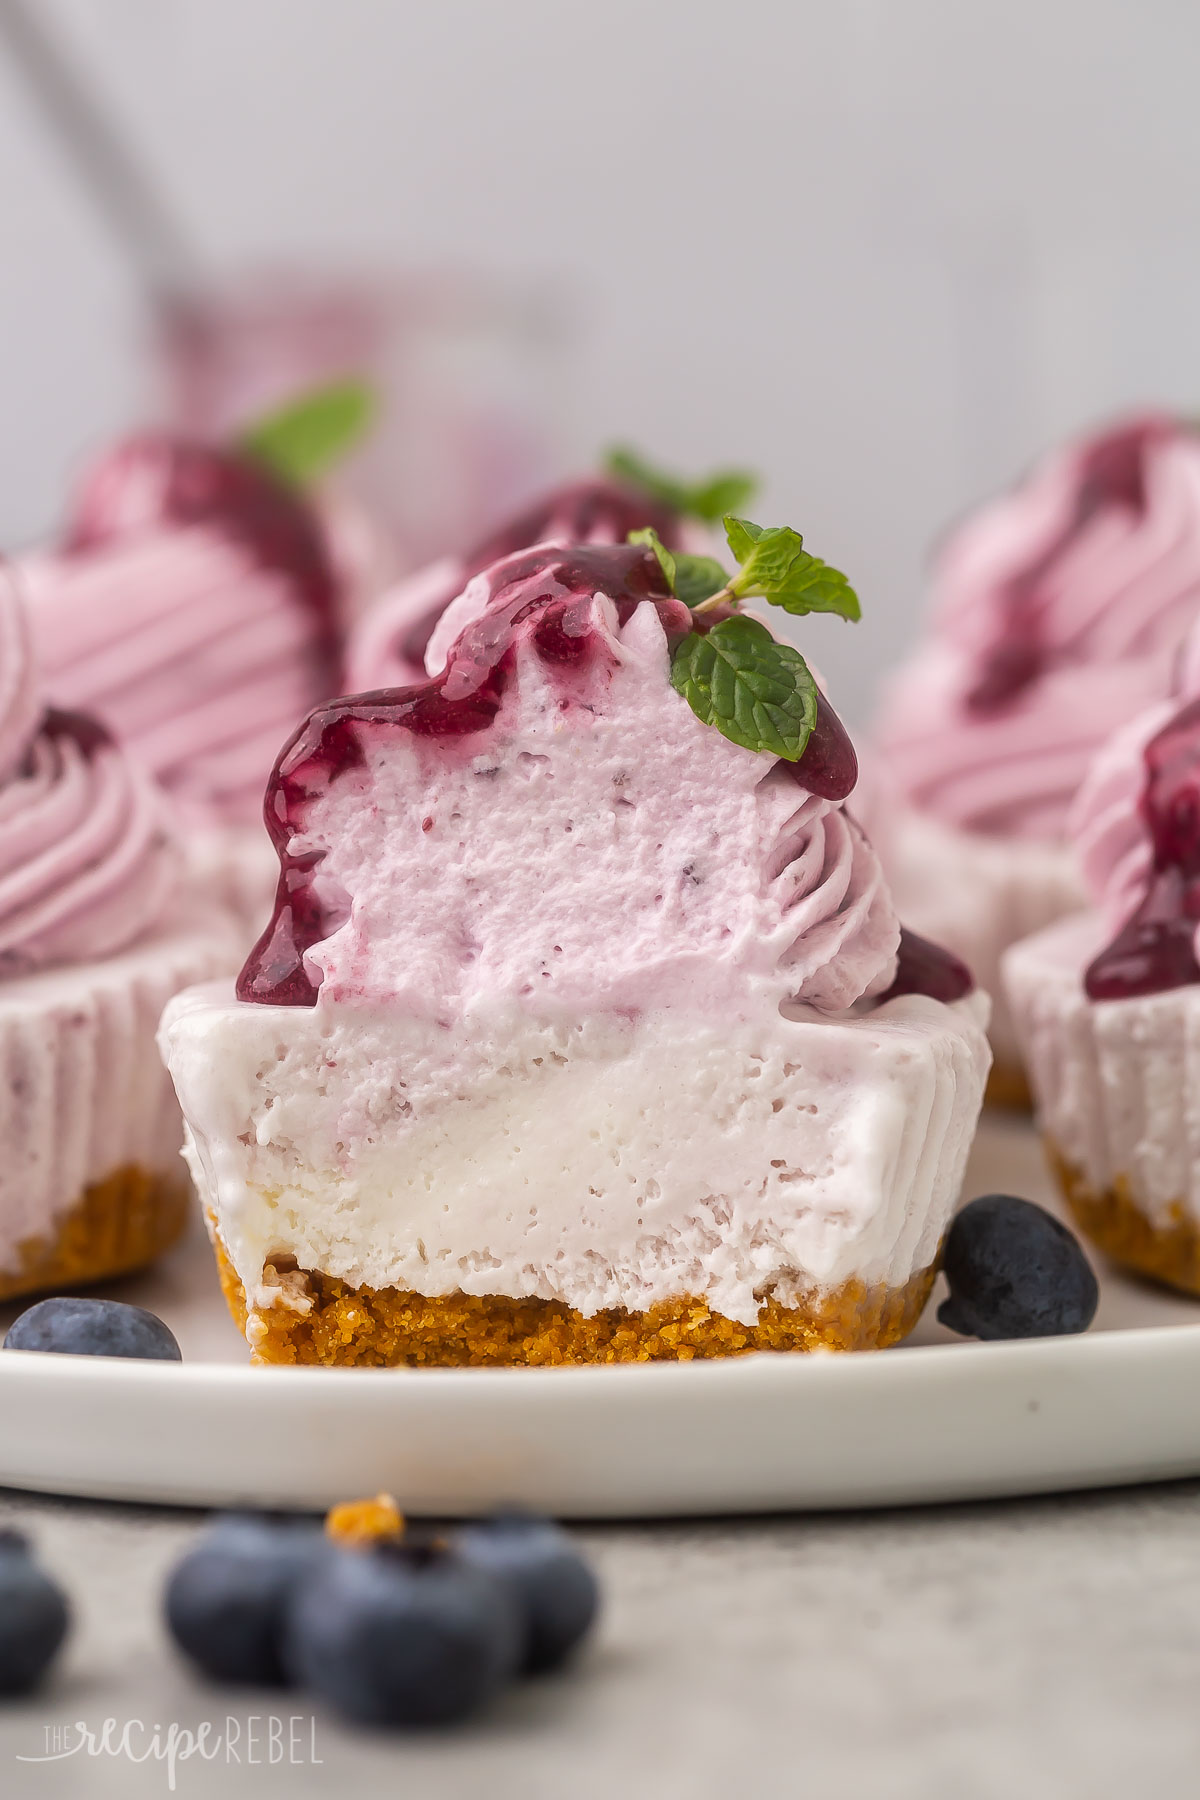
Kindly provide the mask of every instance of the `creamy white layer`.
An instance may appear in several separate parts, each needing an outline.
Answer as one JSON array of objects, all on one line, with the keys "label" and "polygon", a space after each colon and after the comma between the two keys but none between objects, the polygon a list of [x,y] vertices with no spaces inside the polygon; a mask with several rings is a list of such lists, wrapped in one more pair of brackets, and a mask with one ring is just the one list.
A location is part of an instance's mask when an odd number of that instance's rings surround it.
[{"label": "creamy white layer", "polygon": [[1019,1039],[1001,981],[1001,958],[1009,946],[1083,906],[1084,890],[1071,849],[1061,844],[991,837],[949,826],[916,809],[901,808],[883,838],[885,868],[897,913],[907,927],[953,951],[969,965],[979,986],[994,996],[989,1035],[998,1065],[1019,1066],[1021,1058]]},{"label": "creamy white layer", "polygon": [[560,1299],[588,1315],[610,1306],[639,1310],[680,1294],[703,1296],[718,1312],[750,1324],[769,1295],[791,1304],[804,1290],[836,1288],[851,1278],[897,1285],[932,1261],[958,1194],[987,1073],[986,998],[978,993],[952,1007],[914,996],[830,1019],[802,1006],[722,1027],[712,1016],[673,1011],[536,1016],[514,1005],[475,1008],[445,1021],[408,1016],[393,1006],[280,1007],[237,1004],[225,983],[181,994],[166,1010],[160,1040],[189,1124],[187,1154],[204,1202],[253,1304],[289,1303],[280,1287],[263,1288],[263,1261],[279,1253],[357,1286]]},{"label": "creamy white layer", "polygon": [[232,968],[238,942],[232,923],[206,905],[173,910],[159,929],[122,952],[96,962],[0,981],[0,1137],[5,1153],[0,1165],[0,1271],[20,1268],[20,1247],[32,1239],[49,1238],[86,1188],[130,1163],[150,1172],[172,1173],[183,1134],[178,1105],[155,1048],[155,1030],[164,1005],[179,989]]},{"label": "creamy white layer", "polygon": [[1177,1203],[1200,1221],[1200,987],[1184,986],[1159,994],[1114,1001],[1091,1001],[1082,987],[1085,969],[1110,936],[1098,912],[1073,916],[1013,947],[1004,959],[1004,976],[1043,1130],[1098,1191],[1107,1190],[1122,1175],[1149,1218],[1167,1225]]}]

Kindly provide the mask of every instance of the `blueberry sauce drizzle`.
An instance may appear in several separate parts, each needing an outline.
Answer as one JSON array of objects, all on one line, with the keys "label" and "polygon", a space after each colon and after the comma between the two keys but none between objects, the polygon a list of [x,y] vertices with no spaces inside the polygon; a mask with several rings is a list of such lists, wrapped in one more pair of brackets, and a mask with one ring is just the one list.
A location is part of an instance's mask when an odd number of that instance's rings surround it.
[{"label": "blueberry sauce drizzle", "polygon": [[[571,704],[573,672],[607,650],[593,625],[592,600],[598,591],[612,599],[621,626],[644,601],[655,605],[669,640],[676,643],[694,626],[690,611],[671,594],[656,556],[645,548],[621,544],[537,548],[512,555],[491,572],[489,610],[463,631],[443,672],[424,683],[339,699],[317,708],[284,747],[268,785],[263,814],[282,866],[273,915],[237,979],[238,999],[263,1004],[314,1005],[319,984],[305,967],[304,953],[329,936],[347,918],[347,898],[322,881],[323,852],[292,853],[290,844],[306,827],[311,805],[337,781],[365,770],[364,735],[400,729],[447,745],[486,731],[495,719],[514,668],[517,636],[526,632],[542,662],[563,684],[563,705]],[[851,789],[857,770],[853,749],[833,710],[823,700],[808,748],[798,764],[781,764],[812,790],[840,800]],[[808,780],[809,754],[819,789]]]},{"label": "blueberry sauce drizzle", "polygon": [[1200,699],[1187,703],[1144,749],[1145,781],[1139,807],[1151,838],[1152,862],[1146,891],[1138,906],[1115,938],[1090,964],[1084,978],[1085,992],[1093,1000],[1133,998],[1200,982],[1200,971],[1195,952],[1195,939],[1200,920]]},{"label": "blueberry sauce drizzle", "polygon": [[1166,418],[1150,417],[1117,427],[1094,441],[1083,455],[1070,518],[1037,557],[1007,581],[1001,597],[1004,626],[1002,638],[986,654],[976,682],[965,698],[968,714],[988,716],[1013,704],[1045,671],[1048,653],[1042,637],[1044,583],[1069,549],[1103,510],[1120,508],[1139,520],[1146,510],[1145,455],[1148,448],[1172,435],[1177,427]]},{"label": "blueberry sauce drizzle", "polygon": [[328,646],[335,642],[337,594],[336,580],[317,517],[303,495],[256,462],[234,451],[162,432],[145,432],[127,439],[93,471],[80,492],[64,547],[68,555],[79,554],[160,523],[208,526],[243,544],[258,563],[286,575],[321,622]]},{"label": "blueberry sauce drizzle", "polygon": [[543,543],[550,535],[573,544],[624,544],[630,532],[651,526],[669,549],[681,548],[681,521],[674,511],[636,488],[599,476],[556,487],[502,525],[467,552],[452,584],[431,603],[428,609],[406,632],[398,648],[408,661],[421,665],[433,630],[446,607],[474,576],[521,550]]},{"label": "blueberry sauce drizzle", "polygon": [[64,739],[74,742],[86,761],[92,761],[101,749],[111,746],[114,742],[111,732],[100,720],[89,714],[49,706],[44,713],[39,733],[56,742]]},{"label": "blueberry sauce drizzle", "polygon": [[898,952],[897,971],[892,984],[879,998],[880,1003],[906,995],[923,995],[940,1002],[951,1003],[963,998],[975,990],[975,982],[969,967],[950,951],[902,927]]}]

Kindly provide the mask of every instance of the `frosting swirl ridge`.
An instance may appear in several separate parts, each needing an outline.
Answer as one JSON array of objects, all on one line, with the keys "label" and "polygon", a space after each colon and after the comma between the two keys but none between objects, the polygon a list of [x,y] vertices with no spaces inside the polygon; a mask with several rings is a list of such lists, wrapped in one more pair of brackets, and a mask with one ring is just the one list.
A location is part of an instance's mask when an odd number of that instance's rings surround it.
[{"label": "frosting swirl ridge", "polygon": [[40,707],[27,654],[19,593],[11,573],[0,574],[0,743],[6,750],[0,769],[0,836],[6,849],[0,875],[0,972],[13,973],[101,957],[131,942],[159,918],[178,880],[179,852],[169,833],[158,793],[97,722],[84,715]]}]

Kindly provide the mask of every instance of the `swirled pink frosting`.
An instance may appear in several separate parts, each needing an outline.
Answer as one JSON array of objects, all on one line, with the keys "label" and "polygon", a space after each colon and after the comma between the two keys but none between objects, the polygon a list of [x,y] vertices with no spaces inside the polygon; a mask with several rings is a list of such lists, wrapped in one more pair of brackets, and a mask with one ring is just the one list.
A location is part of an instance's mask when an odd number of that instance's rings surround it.
[{"label": "swirled pink frosting", "polygon": [[877,737],[893,776],[914,804],[958,828],[1004,836],[1052,840],[1063,837],[1070,803],[1093,757],[1113,729],[1168,692],[1176,657],[1200,607],[1200,436],[1164,416],[1148,415],[1070,445],[1045,461],[1020,488],[982,509],[955,533],[936,564],[934,633],[888,684]]},{"label": "swirled pink frosting", "polygon": [[269,792],[267,815],[284,866],[275,917],[241,975],[242,1000],[321,1005],[383,996],[416,1012],[507,1003],[583,1015],[679,1006],[734,1017],[796,1001],[833,1013],[888,990],[896,974],[900,929],[875,853],[841,803],[854,784],[854,756],[826,701],[804,758],[790,765],[737,746],[700,721],[670,683],[670,646],[691,628],[690,614],[668,593],[653,555],[630,547],[545,546],[502,560],[487,573],[488,599],[450,647],[444,671],[421,686],[364,695],[319,709],[283,753]]},{"label": "swirled pink frosting", "polygon": [[38,693],[22,604],[13,574],[0,571],[0,912],[0,974],[97,959],[133,941],[160,917],[176,884],[180,859],[157,791],[94,719],[44,707]]},{"label": "swirled pink frosting", "polygon": [[652,526],[669,548],[688,549],[696,534],[678,515],[639,490],[608,478],[598,477],[561,485],[513,517],[462,556],[446,556],[397,584],[368,610],[349,639],[346,652],[347,687],[351,691],[406,685],[425,679],[427,646],[442,614],[473,578],[511,553],[543,543],[624,544],[630,531]]},{"label": "swirled pink frosting", "polygon": [[254,823],[261,815],[262,793],[278,747],[317,699],[337,685],[333,658],[335,583],[317,523],[301,500],[227,453],[152,435],[121,446],[86,483],[63,551],[29,557],[23,566],[35,648],[48,691],[57,704],[96,713],[172,795],[215,823]]}]

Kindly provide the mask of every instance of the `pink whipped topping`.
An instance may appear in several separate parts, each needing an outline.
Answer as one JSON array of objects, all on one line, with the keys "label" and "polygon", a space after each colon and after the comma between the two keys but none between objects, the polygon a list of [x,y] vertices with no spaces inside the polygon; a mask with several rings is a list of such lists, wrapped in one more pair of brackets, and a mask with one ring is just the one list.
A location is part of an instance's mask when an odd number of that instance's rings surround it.
[{"label": "pink whipped topping", "polygon": [[1152,414],[1070,445],[1045,461],[1021,487],[979,511],[953,536],[937,563],[934,635],[889,683],[878,736],[893,775],[913,803],[955,827],[992,834],[1053,841],[1063,837],[1069,806],[1091,760],[1114,727],[1167,693],[1179,649],[1200,607],[1200,436],[1163,416]]},{"label": "pink whipped topping", "polygon": [[0,571],[0,838],[5,848],[0,870],[0,974],[100,958],[133,941],[160,917],[178,880],[179,853],[169,833],[160,797],[147,777],[117,748],[103,727],[87,716],[45,708],[39,698],[23,609],[14,576]]},{"label": "pink whipped topping", "polygon": [[854,754],[826,702],[805,756],[794,766],[736,746],[699,720],[670,684],[670,648],[692,625],[687,609],[671,597],[651,553],[627,547],[547,547],[505,558],[487,573],[487,603],[451,646],[444,671],[421,686],[364,695],[318,709],[281,756],[268,796],[267,817],[283,866],[275,915],[238,981],[243,1001],[325,1005],[379,999],[429,1015],[497,1002],[580,1015],[678,1005],[744,1017],[747,1008],[797,1001],[834,1013],[887,990],[896,975],[900,930],[875,854],[841,803],[855,782]]},{"label": "pink whipped topping", "polygon": [[303,501],[236,456],[151,434],[121,446],[86,483],[63,551],[29,558],[23,568],[35,647],[48,690],[58,704],[97,713],[171,793],[214,822],[253,823],[260,816],[262,792],[279,745],[317,699],[336,685],[332,653],[335,583],[318,526]]},{"label": "pink whipped topping", "polygon": [[630,531],[652,526],[669,549],[691,549],[694,532],[670,509],[635,488],[608,478],[592,478],[559,486],[501,526],[463,556],[446,556],[402,581],[369,610],[349,639],[346,654],[347,685],[351,690],[398,686],[424,680],[429,639],[445,609],[472,579],[509,554],[541,543],[624,544]]}]

